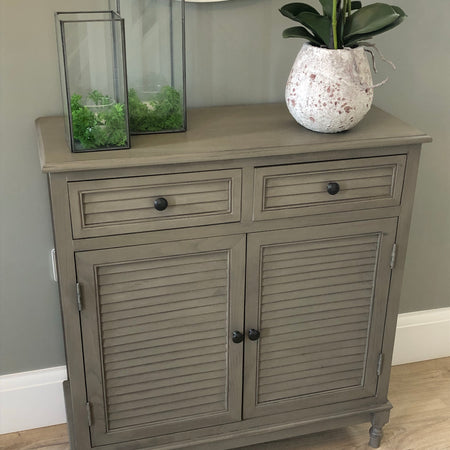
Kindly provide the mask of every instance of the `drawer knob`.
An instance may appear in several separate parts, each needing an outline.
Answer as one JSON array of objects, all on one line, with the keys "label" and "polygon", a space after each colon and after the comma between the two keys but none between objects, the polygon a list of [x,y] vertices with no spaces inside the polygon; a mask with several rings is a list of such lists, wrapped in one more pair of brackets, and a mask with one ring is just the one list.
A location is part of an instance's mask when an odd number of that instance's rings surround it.
[{"label": "drawer knob", "polygon": [[244,336],[241,332],[237,331],[233,331],[232,336],[232,341],[235,343],[240,343],[244,340]]},{"label": "drawer knob", "polygon": [[154,202],[154,206],[156,210],[160,211],[164,211],[168,206],[168,201],[164,198],[157,198]]},{"label": "drawer knob", "polygon": [[260,337],[260,332],[258,330],[254,329],[249,329],[248,332],[248,336],[251,341],[255,341],[259,339]]},{"label": "drawer knob", "polygon": [[331,195],[335,195],[340,191],[340,187],[338,183],[336,182],[329,182],[327,186],[327,192]]}]

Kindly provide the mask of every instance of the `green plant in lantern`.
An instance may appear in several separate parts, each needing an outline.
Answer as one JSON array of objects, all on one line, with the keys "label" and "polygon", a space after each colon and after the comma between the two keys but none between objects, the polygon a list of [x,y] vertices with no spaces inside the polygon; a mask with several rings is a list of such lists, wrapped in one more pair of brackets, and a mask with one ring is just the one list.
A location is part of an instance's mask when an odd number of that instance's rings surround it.
[{"label": "green plant in lantern", "polygon": [[311,45],[333,49],[342,49],[348,47],[357,47],[360,42],[366,41],[399,25],[407,15],[401,8],[383,3],[374,3],[363,7],[361,1],[341,0],[319,0],[322,6],[323,15],[313,7],[304,3],[290,3],[283,6],[280,10],[281,14],[303,25],[289,28],[283,31],[283,38],[303,38],[309,41]]},{"label": "green plant in lantern", "polygon": [[156,132],[168,130],[181,130],[184,125],[184,120],[182,110],[181,94],[171,86],[165,86],[158,92],[153,94],[146,102],[142,101],[135,89],[129,89],[129,106],[130,126],[131,132]]},{"label": "green plant in lantern", "polygon": [[88,98],[92,100],[95,104],[95,105],[102,106],[110,105],[113,102],[111,98],[108,96],[103,95],[103,94],[96,90],[93,90],[88,96]]},{"label": "green plant in lantern", "polygon": [[[85,150],[93,149],[121,147],[126,146],[128,138],[127,135],[125,105],[118,103],[114,103],[109,96],[105,96],[98,91],[95,90],[89,93],[88,98],[95,103],[94,108],[83,104],[83,96],[76,94],[72,95],[71,100],[72,129],[74,141]],[[100,107],[97,111],[95,107]]]}]

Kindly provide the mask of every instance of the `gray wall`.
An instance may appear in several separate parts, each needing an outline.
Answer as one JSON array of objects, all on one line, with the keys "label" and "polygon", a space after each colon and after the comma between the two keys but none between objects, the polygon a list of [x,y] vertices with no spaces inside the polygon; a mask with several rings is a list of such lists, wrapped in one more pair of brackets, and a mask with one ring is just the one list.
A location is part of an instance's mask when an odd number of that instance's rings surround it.
[{"label": "gray wall", "polygon": [[[52,13],[57,10],[78,10],[107,4],[99,0],[0,0],[0,199],[1,203],[0,260],[0,374],[38,369],[65,364],[57,289],[49,276],[49,252],[52,247],[50,214],[45,176],[40,173],[33,122],[36,117],[61,113],[58,70]],[[448,235],[450,228],[450,178],[448,172],[450,165],[450,90],[448,86],[450,67],[450,31],[446,22],[448,0],[435,0],[425,9],[422,0],[395,0],[409,15],[407,23],[376,40],[386,57],[397,63],[398,71],[392,72],[389,66],[379,63],[379,71],[390,75],[390,82],[376,91],[375,104],[434,136],[434,143],[425,147],[421,164],[400,312],[405,312],[450,306],[450,239]],[[280,38],[282,28],[292,25],[276,11],[286,0],[230,0],[224,3],[187,5],[187,54],[188,100],[190,106],[282,101],[285,82],[301,41]]]}]

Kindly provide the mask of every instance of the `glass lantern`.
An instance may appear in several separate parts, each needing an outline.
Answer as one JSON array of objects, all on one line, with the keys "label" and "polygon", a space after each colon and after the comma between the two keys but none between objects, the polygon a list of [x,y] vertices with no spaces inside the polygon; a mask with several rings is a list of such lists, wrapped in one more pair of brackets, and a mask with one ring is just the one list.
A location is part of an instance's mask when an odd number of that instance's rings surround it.
[{"label": "glass lantern", "polygon": [[184,0],[110,0],[110,8],[116,10],[125,21],[126,38],[130,128],[131,134],[144,134],[186,131],[185,94],[185,37],[184,20],[185,4]]},{"label": "glass lantern", "polygon": [[101,12],[64,12],[56,13],[56,18],[63,101],[67,140],[73,152],[81,152],[130,148],[125,48],[124,20],[115,11],[103,11]]}]

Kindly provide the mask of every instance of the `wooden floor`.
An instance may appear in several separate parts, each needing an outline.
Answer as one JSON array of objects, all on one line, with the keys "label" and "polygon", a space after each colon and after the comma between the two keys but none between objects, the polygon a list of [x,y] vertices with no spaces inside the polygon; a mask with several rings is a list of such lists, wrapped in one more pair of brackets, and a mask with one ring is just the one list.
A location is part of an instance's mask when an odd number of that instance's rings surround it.
[{"label": "wooden floor", "polygon": [[[389,424],[385,427],[381,450],[441,450],[450,449],[450,358],[440,359],[393,367],[392,372],[389,397],[394,406]],[[277,442],[246,447],[245,450],[350,450],[367,449],[369,424],[350,427]],[[53,450],[69,450],[67,426],[62,425],[4,435],[0,435],[0,450],[48,449]]]}]

